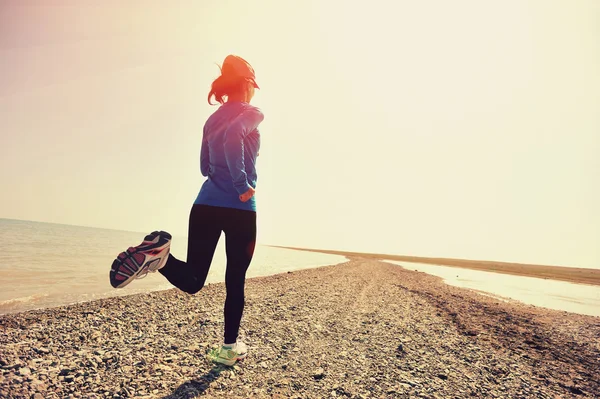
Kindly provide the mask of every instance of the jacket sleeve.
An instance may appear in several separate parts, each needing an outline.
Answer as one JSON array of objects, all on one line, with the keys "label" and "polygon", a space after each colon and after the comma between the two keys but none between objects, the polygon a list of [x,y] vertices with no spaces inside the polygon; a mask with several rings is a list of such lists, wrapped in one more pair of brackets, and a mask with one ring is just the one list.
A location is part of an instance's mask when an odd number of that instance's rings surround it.
[{"label": "jacket sleeve", "polygon": [[206,135],[206,131],[204,131],[201,146],[200,163],[200,167],[202,175],[206,177],[208,176],[209,168],[209,160],[210,162],[209,153],[209,149],[207,140]]},{"label": "jacket sleeve", "polygon": [[251,187],[247,180],[247,175],[245,170],[244,153],[244,141],[245,137],[257,128],[264,118],[262,112],[256,108],[249,108],[240,114],[229,126],[225,132],[224,143],[224,151],[226,160],[231,176],[233,184],[236,190],[240,195],[248,191]]}]

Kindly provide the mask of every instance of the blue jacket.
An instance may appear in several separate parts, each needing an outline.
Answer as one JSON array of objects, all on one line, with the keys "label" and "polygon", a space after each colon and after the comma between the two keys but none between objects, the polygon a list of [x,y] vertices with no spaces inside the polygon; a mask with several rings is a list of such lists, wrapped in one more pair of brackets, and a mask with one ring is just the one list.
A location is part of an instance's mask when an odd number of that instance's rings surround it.
[{"label": "blue jacket", "polygon": [[265,117],[259,109],[245,102],[227,102],[209,117],[204,127],[200,159],[201,173],[208,178],[203,184],[194,203],[252,211],[256,211],[255,197],[244,203],[238,197],[248,191],[249,187],[256,188],[257,177],[256,168],[256,161],[260,146],[260,135],[257,127]]}]

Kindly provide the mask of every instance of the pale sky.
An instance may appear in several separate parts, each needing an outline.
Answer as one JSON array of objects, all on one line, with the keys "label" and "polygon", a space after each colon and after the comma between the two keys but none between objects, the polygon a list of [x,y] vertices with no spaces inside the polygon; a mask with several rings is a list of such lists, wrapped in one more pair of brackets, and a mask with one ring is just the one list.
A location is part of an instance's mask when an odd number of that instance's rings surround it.
[{"label": "pale sky", "polygon": [[216,109],[205,102],[209,85],[218,74],[218,66],[229,52],[244,57],[254,66],[260,88],[253,102],[265,112],[258,169],[259,243],[412,255],[529,262],[545,264],[600,267],[600,2],[596,0],[424,1],[300,1],[270,0],[250,1],[98,2],[76,0],[27,2],[0,0],[0,217],[142,231],[162,229],[186,236],[189,211],[203,180],[198,167],[203,122]]}]

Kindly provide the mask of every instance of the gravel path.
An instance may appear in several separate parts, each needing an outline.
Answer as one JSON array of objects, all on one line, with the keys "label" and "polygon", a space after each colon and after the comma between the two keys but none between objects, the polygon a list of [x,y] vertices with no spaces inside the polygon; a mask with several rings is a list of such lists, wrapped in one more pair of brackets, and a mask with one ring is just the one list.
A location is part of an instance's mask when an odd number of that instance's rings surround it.
[{"label": "gravel path", "polygon": [[215,367],[206,359],[206,352],[221,342],[224,284],[209,285],[194,297],[175,290],[108,299],[57,308],[0,316],[0,398],[194,398],[198,397],[317,398],[325,397],[370,398],[569,398],[600,397],[600,318],[542,309],[497,299],[444,284],[439,278],[368,259],[355,258],[344,264],[248,280],[246,310],[242,324],[244,337],[251,350],[248,359],[233,368]]}]

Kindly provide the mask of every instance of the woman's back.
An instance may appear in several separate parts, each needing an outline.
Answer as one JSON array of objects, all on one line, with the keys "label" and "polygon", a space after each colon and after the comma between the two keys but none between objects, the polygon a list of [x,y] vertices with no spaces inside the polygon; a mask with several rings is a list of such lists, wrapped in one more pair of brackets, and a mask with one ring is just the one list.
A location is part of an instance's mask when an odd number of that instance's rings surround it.
[{"label": "woman's back", "polygon": [[239,196],[248,191],[249,187],[256,188],[257,177],[256,168],[256,160],[260,147],[260,135],[257,128],[264,117],[259,109],[245,102],[231,101],[223,105],[209,117],[204,127],[201,154],[201,173],[208,178],[202,187],[195,203],[200,204],[256,211],[256,204],[253,198],[246,202],[239,201]]}]

